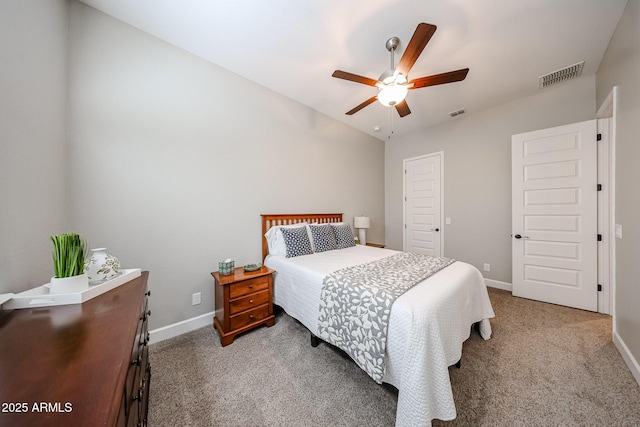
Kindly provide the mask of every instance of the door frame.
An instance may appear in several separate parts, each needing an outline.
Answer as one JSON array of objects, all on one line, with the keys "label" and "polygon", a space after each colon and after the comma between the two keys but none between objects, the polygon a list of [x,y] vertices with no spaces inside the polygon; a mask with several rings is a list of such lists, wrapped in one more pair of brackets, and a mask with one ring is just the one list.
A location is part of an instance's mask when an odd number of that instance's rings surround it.
[{"label": "door frame", "polygon": [[440,228],[440,256],[444,258],[444,242],[445,232],[444,227],[442,224],[444,217],[444,151],[440,151],[419,156],[403,159],[402,171],[403,177],[403,194],[402,198],[403,214],[402,218],[403,222],[402,230],[403,240],[403,251],[406,251],[406,230],[407,225],[406,216],[407,194],[407,163],[413,161],[419,160],[431,157],[438,157],[440,164]]},{"label": "door frame", "polygon": [[[602,292],[598,292],[598,312],[611,315],[613,320],[613,330],[616,331],[615,302],[615,188],[615,153],[617,94],[618,89],[615,85],[596,113],[596,119],[598,119],[598,132],[604,131],[603,137],[598,147],[598,181],[603,187],[602,195],[598,200],[598,233],[602,234],[603,239],[598,249],[598,279],[602,287]],[[608,129],[600,129],[601,119],[608,119]]]}]

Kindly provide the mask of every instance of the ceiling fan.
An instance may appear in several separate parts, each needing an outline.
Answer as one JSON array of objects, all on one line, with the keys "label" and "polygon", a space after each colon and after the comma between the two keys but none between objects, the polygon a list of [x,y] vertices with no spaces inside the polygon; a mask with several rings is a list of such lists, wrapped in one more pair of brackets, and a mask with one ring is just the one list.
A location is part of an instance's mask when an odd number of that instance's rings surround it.
[{"label": "ceiling fan", "polygon": [[351,115],[359,111],[377,100],[382,104],[389,107],[394,106],[401,118],[411,114],[405,98],[409,90],[461,81],[465,79],[469,70],[468,68],[420,78],[409,80],[408,74],[421,53],[437,29],[435,25],[419,23],[397,66],[394,69],[394,52],[400,41],[397,36],[388,39],[385,45],[391,56],[391,68],[380,76],[378,80],[339,70],[334,71],[332,77],[338,78],[376,87],[380,90],[377,95],[370,98],[349,111],[345,114]]}]

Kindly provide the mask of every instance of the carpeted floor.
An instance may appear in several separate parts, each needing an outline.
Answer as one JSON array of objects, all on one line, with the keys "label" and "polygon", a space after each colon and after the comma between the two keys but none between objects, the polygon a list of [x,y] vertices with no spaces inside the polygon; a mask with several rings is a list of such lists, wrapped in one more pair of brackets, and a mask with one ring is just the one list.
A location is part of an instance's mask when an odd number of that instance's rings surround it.
[{"label": "carpeted floor", "polygon": [[[273,328],[262,327],[237,337],[232,345],[222,348],[214,327],[206,327],[151,346],[150,353],[153,374],[151,383],[149,426],[394,426],[397,392],[392,386],[376,384],[342,352],[324,343],[315,349],[309,345],[309,331],[281,311]],[[492,320],[493,338],[485,342],[474,332],[464,345],[461,369],[449,368],[458,416],[453,422],[434,421],[434,426],[640,426],[640,389],[611,341],[611,317],[604,315],[512,297],[509,292],[489,288],[489,293],[497,317]]]}]

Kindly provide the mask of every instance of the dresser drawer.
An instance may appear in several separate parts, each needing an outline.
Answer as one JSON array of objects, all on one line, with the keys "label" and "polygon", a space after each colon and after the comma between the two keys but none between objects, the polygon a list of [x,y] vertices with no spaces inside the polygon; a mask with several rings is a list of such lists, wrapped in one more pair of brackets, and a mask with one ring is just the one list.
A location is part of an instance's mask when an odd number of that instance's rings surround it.
[{"label": "dresser drawer", "polygon": [[258,293],[252,294],[230,301],[230,314],[233,315],[254,307],[257,307],[266,303],[270,302],[268,289],[263,291]]},{"label": "dresser drawer", "polygon": [[256,308],[230,317],[230,326],[232,330],[238,329],[250,324],[261,320],[269,316],[269,305],[267,304]]},{"label": "dresser drawer", "polygon": [[229,294],[229,298],[233,299],[252,293],[268,289],[269,283],[269,278],[265,276],[239,282],[230,285]]}]

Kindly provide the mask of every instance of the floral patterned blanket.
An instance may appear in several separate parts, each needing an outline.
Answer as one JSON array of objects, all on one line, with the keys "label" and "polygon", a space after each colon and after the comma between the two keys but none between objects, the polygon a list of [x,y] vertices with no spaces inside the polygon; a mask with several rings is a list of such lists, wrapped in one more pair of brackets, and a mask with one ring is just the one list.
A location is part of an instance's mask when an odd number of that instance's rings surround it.
[{"label": "floral patterned blanket", "polygon": [[400,253],[379,260],[338,270],[325,277],[323,282],[319,312],[318,336],[346,352],[355,362],[377,382],[381,384],[384,374],[384,365],[387,331],[392,305],[396,299],[413,286],[454,262],[454,259],[436,257],[413,253]]}]

